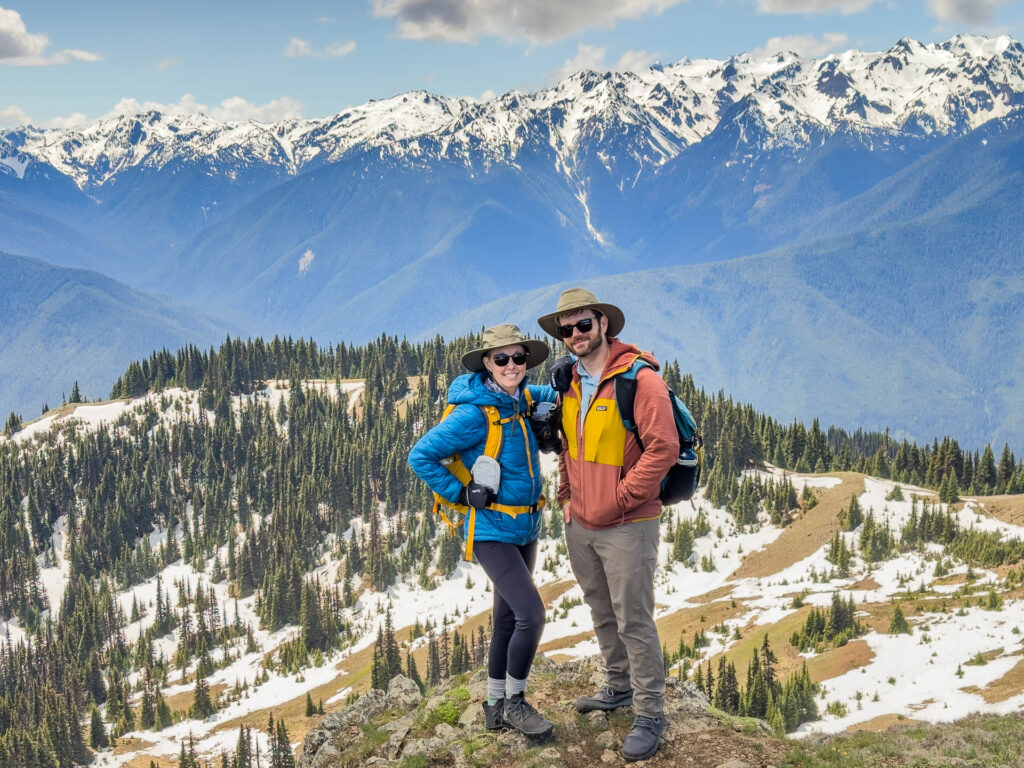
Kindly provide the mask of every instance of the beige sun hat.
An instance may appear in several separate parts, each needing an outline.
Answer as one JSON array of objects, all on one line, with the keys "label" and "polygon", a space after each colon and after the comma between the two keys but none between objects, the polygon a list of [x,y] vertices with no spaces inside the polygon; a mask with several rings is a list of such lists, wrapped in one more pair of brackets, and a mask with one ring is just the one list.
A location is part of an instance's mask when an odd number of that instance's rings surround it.
[{"label": "beige sun hat", "polygon": [[585,288],[569,288],[561,293],[556,311],[537,319],[541,328],[550,335],[560,339],[557,329],[559,324],[557,318],[564,315],[588,308],[596,310],[608,318],[607,336],[617,336],[624,326],[625,320],[623,312],[617,307],[611,304],[599,302],[596,296]]},{"label": "beige sun hat", "polygon": [[482,337],[483,346],[468,352],[462,358],[463,365],[472,372],[480,372],[485,370],[483,359],[486,353],[492,350],[512,345],[522,345],[528,350],[529,356],[526,365],[527,369],[535,367],[544,361],[549,356],[549,348],[544,341],[526,338],[522,332],[517,326],[510,324],[501,324],[484,330]]}]

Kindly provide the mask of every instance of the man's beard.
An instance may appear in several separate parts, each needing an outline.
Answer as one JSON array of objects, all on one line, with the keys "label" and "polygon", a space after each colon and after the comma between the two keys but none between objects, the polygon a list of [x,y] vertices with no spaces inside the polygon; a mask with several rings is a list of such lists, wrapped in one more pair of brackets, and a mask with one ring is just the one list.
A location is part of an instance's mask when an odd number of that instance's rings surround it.
[{"label": "man's beard", "polygon": [[586,338],[586,345],[570,345],[569,350],[579,358],[585,357],[600,349],[604,341],[603,334],[599,333],[592,338]]}]

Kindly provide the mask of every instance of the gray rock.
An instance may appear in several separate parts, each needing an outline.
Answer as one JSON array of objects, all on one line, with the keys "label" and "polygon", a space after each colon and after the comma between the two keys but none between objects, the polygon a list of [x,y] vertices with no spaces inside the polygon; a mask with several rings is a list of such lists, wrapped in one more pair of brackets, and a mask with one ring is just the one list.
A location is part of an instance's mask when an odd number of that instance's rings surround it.
[{"label": "gray rock", "polygon": [[535,656],[532,665],[533,669],[540,671],[558,671],[558,664],[550,659],[543,652],[538,652]]},{"label": "gray rock", "polygon": [[497,741],[513,754],[518,754],[523,752],[531,747],[524,735],[517,731],[513,730],[509,730],[501,733],[497,736]]},{"label": "gray rock", "polygon": [[419,754],[428,755],[433,751],[445,749],[447,745],[444,741],[435,737],[430,738],[413,740],[407,743],[402,753],[402,757],[406,757]]},{"label": "gray rock", "polygon": [[466,687],[470,695],[471,700],[476,701],[481,701],[487,697],[488,691],[488,684],[486,675],[485,673],[482,679],[477,679],[476,676],[470,680]]},{"label": "gray rock", "polygon": [[737,759],[732,759],[728,761],[720,764],[714,768],[752,768],[752,766],[744,761]]},{"label": "gray rock", "polygon": [[482,720],[483,711],[479,703],[470,703],[459,718],[459,724],[465,729],[473,727],[477,722]]},{"label": "gray rock", "polygon": [[407,732],[415,723],[417,718],[417,711],[412,711],[394,720],[392,720],[381,725],[381,729],[393,733],[403,730]]},{"label": "gray rock", "polygon": [[388,707],[387,695],[383,691],[372,689],[363,695],[341,713],[341,725],[360,725],[365,723]]},{"label": "gray rock", "polygon": [[391,679],[386,696],[388,707],[400,710],[407,710],[415,708],[423,698],[422,694],[415,682],[401,674]]},{"label": "gray rock", "polygon": [[585,714],[584,716],[591,725],[600,727],[607,725],[608,719],[606,711],[594,710]]},{"label": "gray rock", "polygon": [[603,749],[616,749],[619,745],[619,741],[615,734],[610,731],[605,731],[598,735],[595,740],[595,744]]},{"label": "gray rock", "polygon": [[321,746],[308,764],[312,768],[326,768],[336,763],[337,759],[340,758],[340,751],[332,744],[328,743]]},{"label": "gray rock", "polygon": [[448,743],[451,743],[459,738],[459,733],[455,728],[447,723],[439,723],[434,730],[437,737]]},{"label": "gray rock", "polygon": [[611,764],[620,762],[621,758],[617,753],[611,750],[605,749],[601,756],[601,761],[606,764]]},{"label": "gray rock", "polygon": [[303,750],[303,754],[307,754],[311,755],[317,752],[330,738],[331,732],[321,726],[308,733],[304,741]]},{"label": "gray rock", "polygon": [[553,747],[549,747],[539,753],[538,757],[544,760],[552,760],[554,761],[561,760],[562,756],[557,749]]},{"label": "gray rock", "polygon": [[412,712],[402,717],[383,725],[381,729],[392,733],[386,748],[386,754],[391,759],[395,759],[400,755],[403,743],[411,728],[415,722],[416,716],[416,712]]},{"label": "gray rock", "polygon": [[363,763],[364,766],[386,766],[391,764],[391,761],[387,759],[375,756],[372,756],[365,759]]}]

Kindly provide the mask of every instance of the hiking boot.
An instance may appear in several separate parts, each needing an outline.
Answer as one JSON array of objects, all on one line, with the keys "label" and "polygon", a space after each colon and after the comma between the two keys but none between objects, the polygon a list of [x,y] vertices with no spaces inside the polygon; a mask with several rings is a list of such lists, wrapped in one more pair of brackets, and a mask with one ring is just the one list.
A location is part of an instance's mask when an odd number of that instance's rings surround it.
[{"label": "hiking boot", "polygon": [[550,733],[553,729],[553,723],[543,717],[526,701],[523,693],[518,693],[504,699],[503,720],[509,726],[528,736],[542,736]]},{"label": "hiking boot", "polygon": [[502,698],[492,705],[485,700],[482,704],[485,717],[485,725],[488,730],[502,730],[510,727],[503,714],[505,699]]},{"label": "hiking boot", "polygon": [[663,716],[655,718],[637,715],[631,729],[624,739],[621,752],[626,761],[632,762],[649,759],[657,752],[660,742],[660,736],[664,728],[665,721]]},{"label": "hiking boot", "polygon": [[610,685],[606,685],[590,696],[585,696],[576,700],[575,705],[577,712],[584,713],[596,710],[608,711],[632,705],[633,693],[632,689],[625,691],[616,691]]}]

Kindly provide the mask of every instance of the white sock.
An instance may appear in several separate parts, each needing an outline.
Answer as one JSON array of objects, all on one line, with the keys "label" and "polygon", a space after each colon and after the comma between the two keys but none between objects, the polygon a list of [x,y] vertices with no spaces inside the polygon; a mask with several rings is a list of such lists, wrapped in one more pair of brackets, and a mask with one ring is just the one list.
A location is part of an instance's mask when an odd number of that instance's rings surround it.
[{"label": "white sock", "polygon": [[497,679],[488,677],[488,684],[487,688],[488,698],[488,704],[493,705],[505,697],[505,681],[502,679]]},{"label": "white sock", "polygon": [[507,675],[505,683],[505,693],[508,698],[516,694],[524,693],[528,684],[526,679],[519,680]]}]

